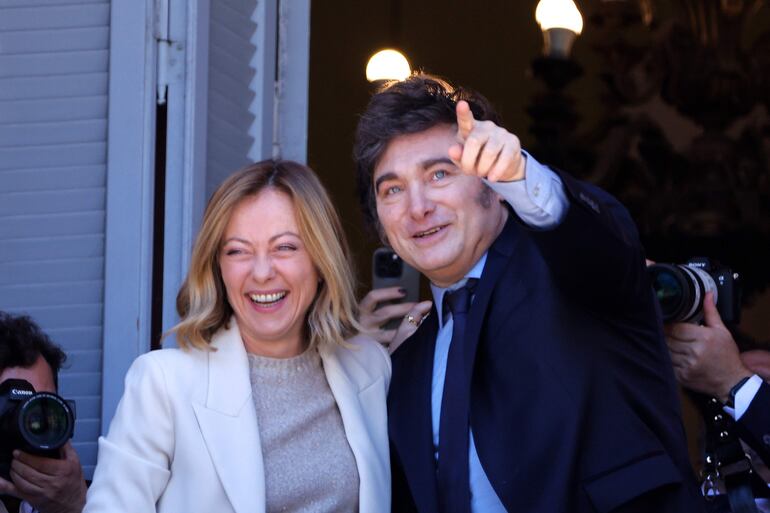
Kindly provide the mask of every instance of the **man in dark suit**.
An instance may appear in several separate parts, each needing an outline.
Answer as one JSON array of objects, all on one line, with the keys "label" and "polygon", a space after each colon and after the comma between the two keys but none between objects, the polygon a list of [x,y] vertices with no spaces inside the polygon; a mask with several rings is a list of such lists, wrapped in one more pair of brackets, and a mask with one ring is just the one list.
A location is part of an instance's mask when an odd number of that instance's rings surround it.
[{"label": "man in dark suit", "polygon": [[688,462],[675,382],[636,230],[625,209],[604,191],[542,166],[520,149],[518,138],[501,127],[485,98],[425,74],[388,85],[373,97],[359,123],[354,151],[361,204],[383,239],[430,280],[436,308],[393,355],[393,374],[388,401],[393,475],[394,511],[447,512],[699,512],[702,504]]}]

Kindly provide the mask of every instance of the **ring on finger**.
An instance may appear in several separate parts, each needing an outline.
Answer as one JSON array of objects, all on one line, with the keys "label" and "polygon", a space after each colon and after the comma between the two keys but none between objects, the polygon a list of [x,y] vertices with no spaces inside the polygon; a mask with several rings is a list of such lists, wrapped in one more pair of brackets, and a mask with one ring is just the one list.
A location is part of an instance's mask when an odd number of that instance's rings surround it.
[{"label": "ring on finger", "polygon": [[405,318],[408,323],[411,324],[416,327],[417,325],[418,327],[418,322],[417,318],[410,314],[407,314]]}]

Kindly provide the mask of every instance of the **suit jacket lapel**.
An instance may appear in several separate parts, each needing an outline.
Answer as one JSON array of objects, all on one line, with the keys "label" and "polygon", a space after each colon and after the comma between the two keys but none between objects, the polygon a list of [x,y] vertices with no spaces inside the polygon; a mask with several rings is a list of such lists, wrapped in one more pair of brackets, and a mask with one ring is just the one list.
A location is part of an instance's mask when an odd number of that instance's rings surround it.
[{"label": "suit jacket lapel", "polygon": [[265,512],[265,484],[263,462],[255,408],[252,399],[248,360],[235,319],[231,319],[229,329],[218,332],[211,343],[217,350],[208,354],[208,391],[205,404],[192,404],[203,437],[212,461],[226,494],[236,513]]},{"label": "suit jacket lapel", "polygon": [[[489,394],[494,392],[481,388],[473,373],[480,340],[485,323],[499,322],[494,316],[495,305],[490,302],[504,270],[522,263],[517,251],[523,247],[518,243],[524,235],[514,219],[510,217],[503,230],[488,251],[486,263],[471,306],[465,336],[465,362],[472,377],[471,390],[471,409],[470,422],[475,434],[479,435],[479,424],[485,420],[473,415],[475,394]],[[498,465],[509,465],[509,462],[500,458],[500,454],[482,450],[489,444],[480,444],[477,436],[476,447],[480,459],[489,480],[501,501],[505,499],[499,482],[496,478]],[[512,287],[497,292],[496,298],[505,302],[506,306],[518,304],[526,293],[525,287]],[[515,506],[505,501],[505,506],[510,510],[515,510]],[[510,334],[511,341],[515,342],[515,334]]]},{"label": "suit jacket lapel", "polygon": [[[476,288],[472,305],[469,312],[465,335],[465,356],[464,360],[468,366],[469,371],[472,371],[479,339],[492,294],[502,272],[510,264],[509,260],[514,251],[517,235],[517,228],[513,219],[509,218],[503,230],[488,251],[486,263],[480,280]],[[512,296],[522,292],[518,290],[510,290]]]},{"label": "suit jacket lapel", "polygon": [[[386,495],[390,478],[387,473],[388,463],[382,459],[383,455],[378,454],[365,421],[364,408],[359,398],[359,393],[366,389],[361,390],[350,380],[333,347],[324,347],[319,350],[323,363],[325,375],[341,415],[347,439],[355,458],[360,480],[359,509],[362,513],[373,510],[378,510],[378,506],[389,503],[390,497]],[[352,365],[358,364],[351,358],[348,363]]]},{"label": "suit jacket lapel", "polygon": [[435,342],[438,329],[437,320],[438,316],[434,306],[433,310],[414,335],[407,340],[393,355],[393,375],[388,396],[388,419],[391,442],[395,445],[418,510],[422,512],[433,512],[438,510],[431,412],[431,390]]}]

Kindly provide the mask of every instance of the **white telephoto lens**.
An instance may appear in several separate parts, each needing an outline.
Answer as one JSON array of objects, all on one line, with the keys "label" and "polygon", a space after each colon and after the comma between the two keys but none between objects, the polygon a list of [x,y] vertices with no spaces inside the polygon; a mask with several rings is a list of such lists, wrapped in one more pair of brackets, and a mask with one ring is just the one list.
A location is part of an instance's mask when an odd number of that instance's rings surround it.
[{"label": "white telephoto lens", "polygon": [[691,281],[695,284],[693,300],[690,309],[685,315],[683,320],[696,323],[700,322],[703,318],[703,311],[702,306],[705,295],[708,291],[712,291],[715,305],[718,298],[718,293],[715,282],[710,274],[700,268],[686,265],[680,266],[687,274]]}]

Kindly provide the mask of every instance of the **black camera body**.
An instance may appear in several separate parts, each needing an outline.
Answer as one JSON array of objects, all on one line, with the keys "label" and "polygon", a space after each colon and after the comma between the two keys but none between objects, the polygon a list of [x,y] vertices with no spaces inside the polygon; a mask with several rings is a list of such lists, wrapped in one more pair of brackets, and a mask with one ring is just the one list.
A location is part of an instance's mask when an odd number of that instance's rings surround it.
[{"label": "black camera body", "polygon": [[16,379],[9,379],[0,384],[0,476],[8,480],[13,451],[18,449],[28,453],[53,458],[59,458],[60,449],[73,436],[75,417],[74,402],[65,400],[56,394],[48,392],[36,392],[28,381]]},{"label": "black camera body", "polygon": [[652,284],[660,305],[664,322],[683,322],[700,323],[703,318],[703,301],[708,291],[713,291],[717,309],[723,321],[727,324],[734,324],[740,321],[740,276],[729,268],[703,257],[696,257],[683,264],[656,263],[648,267]]}]

